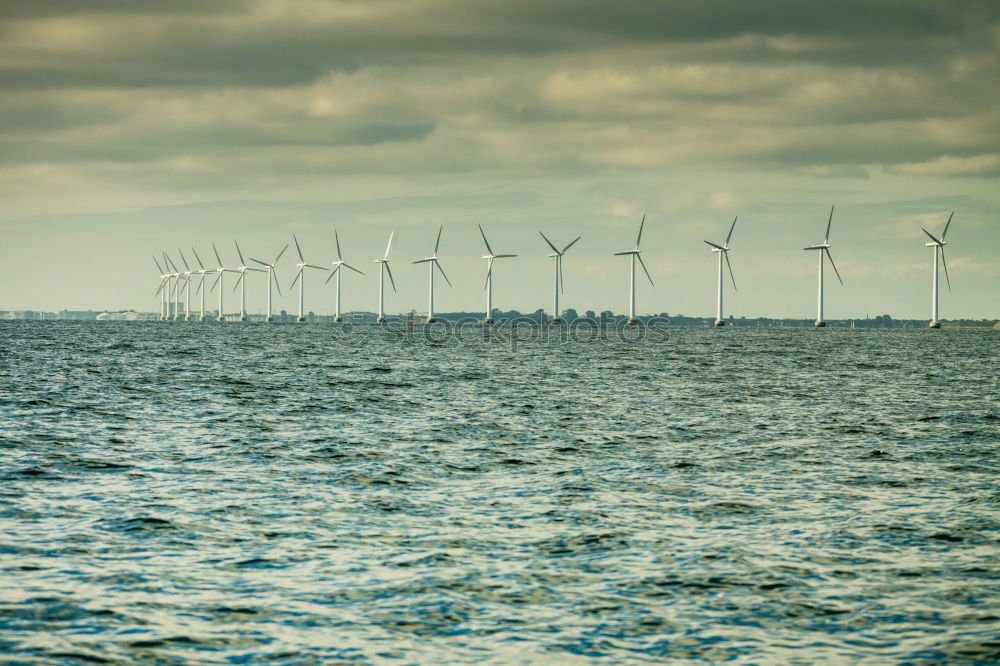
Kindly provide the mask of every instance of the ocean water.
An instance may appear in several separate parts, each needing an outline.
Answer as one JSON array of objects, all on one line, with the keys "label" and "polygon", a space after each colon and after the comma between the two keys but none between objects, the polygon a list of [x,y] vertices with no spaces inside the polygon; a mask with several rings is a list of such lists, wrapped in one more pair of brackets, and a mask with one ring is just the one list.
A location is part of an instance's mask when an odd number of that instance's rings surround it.
[{"label": "ocean water", "polygon": [[676,660],[747,663],[991,663],[1000,653],[1000,332],[966,330],[669,329],[621,335],[484,335],[479,327],[460,332],[301,325],[93,322],[0,322],[0,662],[33,664],[468,663],[621,664]]}]

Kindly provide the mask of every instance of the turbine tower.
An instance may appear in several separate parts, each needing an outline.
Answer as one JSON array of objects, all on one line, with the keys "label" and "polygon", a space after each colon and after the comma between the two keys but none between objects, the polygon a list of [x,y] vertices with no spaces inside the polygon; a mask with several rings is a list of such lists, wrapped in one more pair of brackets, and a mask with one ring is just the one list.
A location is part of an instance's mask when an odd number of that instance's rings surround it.
[{"label": "turbine tower", "polygon": [[273,322],[272,309],[272,285],[278,289],[279,295],[281,295],[280,286],[277,279],[275,271],[276,264],[288,247],[287,243],[270,264],[257,259],[251,258],[251,260],[265,267],[268,276],[267,297],[267,305],[265,322]]},{"label": "turbine tower", "polygon": [[615,253],[615,256],[630,256],[629,308],[629,312],[627,324],[632,325],[636,324],[635,305],[636,271],[636,262],[637,258],[647,277],[652,287],[655,286],[651,277],[642,259],[640,247],[641,238],[644,226],[645,215],[644,213],[640,226],[635,247],[633,250],[626,251]]},{"label": "turbine tower", "polygon": [[341,309],[341,268],[347,268],[363,275],[364,273],[358,269],[348,264],[343,260],[339,240],[339,235],[335,228],[335,240],[337,252],[337,260],[331,263],[332,269],[330,274],[324,284],[327,284],[335,275],[337,276],[336,289],[335,314],[333,320],[336,324],[342,322]]},{"label": "turbine tower", "polygon": [[219,293],[219,301],[218,306],[217,321],[221,322],[224,321],[223,298],[224,291],[223,278],[224,272],[239,272],[232,269],[228,269],[224,268],[221,258],[215,245],[212,243],[213,250],[218,262],[218,268],[214,270],[218,275],[210,290],[214,290],[216,286],[220,286]]},{"label": "turbine tower", "polygon": [[293,239],[295,243],[298,255],[300,261],[295,265],[299,270],[290,287],[294,287],[297,281],[299,284],[298,314],[296,322],[305,322],[304,311],[304,272],[305,268],[310,268],[324,271],[329,270],[323,267],[305,263],[297,238],[293,233]]},{"label": "turbine tower", "polygon": [[949,290],[951,292],[950,279],[948,275],[947,266],[944,254],[945,238],[953,217],[955,211],[952,211],[947,221],[943,231],[939,239],[932,235],[927,230],[922,228],[923,232],[930,238],[932,242],[926,242],[925,247],[933,247],[932,290],[932,317],[928,327],[935,328],[940,328],[941,324],[939,318],[939,291],[938,268],[938,259],[940,254],[940,261],[943,266]]},{"label": "turbine tower", "polygon": [[154,263],[155,263],[160,274],[160,282],[154,296],[159,295],[160,297],[160,315],[159,319],[162,321],[166,319],[167,302],[166,298],[167,290],[163,288],[168,284],[170,277],[169,273],[166,273],[159,263],[159,262],[153,254]]},{"label": "turbine tower", "polygon": [[831,205],[831,209],[825,238],[823,243],[810,246],[803,248],[805,250],[819,250],[818,267],[818,303],[817,318],[813,325],[816,327],[825,327],[826,323],[823,318],[824,294],[824,260],[828,258],[841,284],[844,285],[830,253],[830,249],[829,237],[834,207]]},{"label": "turbine tower", "polygon": [[723,318],[723,257],[728,268],[732,283],[735,291],[736,285],[731,264],[728,257],[728,253],[730,249],[729,245],[738,217],[734,219],[726,239],[722,245],[719,245],[706,240],[704,242],[712,247],[711,252],[718,253],[717,314],[714,324],[718,327],[724,326],[725,322]]},{"label": "turbine tower", "polygon": [[191,276],[193,273],[182,251],[178,247],[178,251],[181,257],[186,270],[182,274],[185,281],[185,311],[183,319],[185,321],[190,321],[190,284]]},{"label": "turbine tower", "polygon": [[434,313],[434,270],[436,266],[450,287],[452,286],[447,276],[440,265],[438,255],[437,257],[443,226],[439,226],[439,231],[432,256],[412,262],[415,264],[424,263],[428,263],[429,267],[429,297],[428,312],[426,322],[429,324],[435,322]]},{"label": "turbine tower", "polygon": [[486,297],[486,314],[484,324],[493,324],[492,312],[493,310],[492,303],[492,290],[493,286],[492,273],[493,263],[495,259],[516,257],[518,255],[512,254],[495,254],[492,250],[481,225],[478,225],[488,253],[481,257],[488,261],[485,285]]},{"label": "turbine tower", "polygon": [[247,319],[245,300],[246,273],[249,271],[266,272],[261,269],[254,268],[247,266],[241,251],[239,247],[238,242],[234,241],[240,260],[240,265],[236,270],[239,274],[233,290],[235,293],[236,288],[240,288],[240,295],[241,303],[239,321],[246,321]]},{"label": "turbine tower", "polygon": [[374,263],[380,264],[379,269],[378,294],[378,300],[377,323],[383,323],[385,319],[384,312],[384,297],[383,280],[384,274],[388,274],[394,292],[396,291],[388,259],[389,253],[394,235],[392,231],[383,258],[374,260]]},{"label": "turbine tower", "polygon": [[192,246],[192,250],[200,268],[196,273],[202,276],[196,291],[196,295],[200,293],[200,312],[199,321],[206,321],[205,306],[205,284],[206,276],[210,271],[206,269],[194,247]]},{"label": "turbine tower", "polygon": [[541,231],[538,232],[553,251],[547,256],[554,257],[554,299],[553,316],[551,320],[551,324],[557,324],[562,322],[559,309],[559,297],[560,291],[564,291],[563,287],[562,264],[563,255],[582,237],[579,236],[568,244],[560,251],[556,247]]}]

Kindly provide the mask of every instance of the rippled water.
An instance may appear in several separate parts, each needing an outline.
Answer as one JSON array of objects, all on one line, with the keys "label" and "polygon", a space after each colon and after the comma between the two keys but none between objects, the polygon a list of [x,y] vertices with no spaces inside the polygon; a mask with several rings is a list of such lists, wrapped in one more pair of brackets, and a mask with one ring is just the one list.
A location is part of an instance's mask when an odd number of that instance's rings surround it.
[{"label": "rippled water", "polygon": [[442,343],[360,327],[338,335],[329,325],[0,322],[0,656],[22,663],[334,663],[342,661],[424,663],[623,663],[679,659],[757,663],[990,661],[1000,659],[1000,403],[1000,332],[956,330],[674,329],[641,342],[484,339],[475,331]]}]

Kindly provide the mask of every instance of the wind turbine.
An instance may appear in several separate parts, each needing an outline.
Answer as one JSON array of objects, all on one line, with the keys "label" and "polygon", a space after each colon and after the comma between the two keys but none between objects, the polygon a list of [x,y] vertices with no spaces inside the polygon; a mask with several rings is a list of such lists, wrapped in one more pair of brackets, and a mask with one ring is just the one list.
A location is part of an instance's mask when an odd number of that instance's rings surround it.
[{"label": "wind turbine", "polygon": [[246,275],[247,271],[266,272],[261,269],[254,268],[247,266],[239,247],[238,242],[234,241],[240,260],[240,265],[236,270],[239,274],[235,285],[233,291],[240,286],[240,291],[241,305],[239,321],[247,321],[245,302],[245,297]]},{"label": "wind turbine", "polygon": [[339,235],[335,228],[335,240],[337,251],[337,260],[331,263],[332,270],[324,284],[327,284],[335,275],[337,276],[336,291],[335,312],[333,322],[338,323],[342,321],[341,310],[341,268],[347,268],[363,275],[364,273],[358,269],[348,264],[343,260],[339,240]]},{"label": "wind turbine", "polygon": [[738,217],[735,217],[725,241],[721,246],[706,240],[705,243],[711,246],[711,252],[718,253],[718,280],[717,309],[717,316],[714,322],[715,326],[724,326],[725,322],[723,318],[723,258],[724,258],[730,274],[734,290],[736,290],[736,285],[730,261],[728,257],[729,245]]},{"label": "wind turbine", "polygon": [[940,328],[941,324],[939,320],[939,297],[938,260],[939,254],[941,263],[944,268],[945,275],[949,290],[951,292],[950,279],[948,275],[947,266],[944,254],[945,238],[953,217],[955,211],[952,211],[947,221],[943,231],[939,239],[932,235],[927,230],[922,228],[923,232],[930,238],[932,242],[926,242],[925,247],[934,247],[933,256],[932,279],[932,318],[929,323],[929,327],[934,328]]},{"label": "wind turbine", "polygon": [[390,268],[388,258],[392,242],[395,232],[391,232],[384,256],[383,258],[374,260],[374,263],[380,264],[379,271],[378,305],[377,322],[382,324],[385,320],[383,304],[384,302],[383,276],[387,273],[395,293],[396,290]]},{"label": "wind turbine", "polygon": [[186,269],[182,274],[185,280],[185,308],[184,321],[190,321],[190,284],[191,276],[193,273],[182,251],[178,247],[178,250]]},{"label": "wind turbine", "polygon": [[169,304],[172,304],[172,308],[168,308],[168,320],[175,320],[179,319],[179,314],[180,292],[179,279],[181,274],[174,263],[165,252],[163,252],[164,262],[172,272],[169,277],[173,281],[169,286],[169,291],[168,298]]},{"label": "wind turbine", "polygon": [[509,258],[518,256],[514,254],[495,254],[492,250],[481,225],[478,224],[487,252],[482,258],[488,261],[485,286],[486,296],[486,311],[485,324],[493,324],[492,311],[492,289],[493,285],[492,276],[492,269],[494,260],[500,258]]},{"label": "wind turbine", "polygon": [[828,258],[841,284],[844,285],[830,253],[830,249],[829,237],[834,207],[832,205],[831,208],[825,239],[823,243],[810,246],[803,248],[805,250],[819,250],[818,269],[818,305],[817,318],[813,325],[816,327],[825,327],[827,323],[823,320],[824,290],[824,259]]},{"label": "wind turbine", "polygon": [[155,263],[160,274],[160,283],[153,297],[160,295],[161,304],[160,307],[160,315],[159,319],[162,321],[166,319],[167,301],[166,302],[167,290],[163,288],[169,283],[170,276],[169,273],[165,273],[155,256],[153,254],[154,263]]},{"label": "wind turbine", "polygon": [[216,286],[220,286],[219,293],[219,301],[218,306],[217,321],[221,322],[224,321],[224,314],[223,303],[224,287],[223,280],[224,272],[239,272],[239,271],[224,268],[223,263],[216,247],[214,243],[212,243],[214,253],[217,259],[218,267],[215,271],[217,273],[217,277],[210,290],[214,290]]},{"label": "wind turbine", "polygon": [[651,277],[642,259],[640,252],[640,245],[642,233],[644,226],[645,215],[644,213],[640,226],[635,247],[633,250],[614,253],[617,256],[630,256],[629,310],[629,315],[626,324],[633,325],[636,323],[635,309],[635,291],[636,283],[635,276],[636,260],[638,260],[646,275],[650,282],[651,286],[655,286]]},{"label": "wind turbine", "polygon": [[293,239],[295,243],[300,262],[295,265],[299,270],[290,287],[294,287],[295,283],[299,282],[299,289],[298,312],[297,322],[304,322],[305,320],[303,309],[304,305],[304,272],[305,268],[311,268],[324,271],[330,270],[327,268],[305,263],[297,238],[293,233]]},{"label": "wind turbine", "polygon": [[205,306],[205,294],[206,290],[204,289],[206,276],[209,271],[205,267],[194,247],[192,246],[192,251],[199,264],[200,269],[194,272],[202,276],[195,294],[200,294],[200,312],[199,321],[206,321]]},{"label": "wind turbine", "polygon": [[429,324],[435,322],[434,313],[434,269],[436,266],[450,287],[452,286],[447,276],[441,267],[439,261],[437,254],[443,229],[443,225],[439,227],[439,231],[432,256],[412,262],[415,264],[424,263],[428,263],[429,267],[429,297],[428,312],[426,322]]},{"label": "wind turbine", "polygon": [[280,286],[276,277],[275,270],[276,264],[288,247],[287,243],[270,264],[257,259],[251,258],[251,260],[265,267],[268,276],[267,299],[267,308],[265,321],[269,322],[273,322],[272,309],[272,283],[278,290],[280,296],[281,294]]},{"label": "wind turbine", "polygon": [[553,316],[550,323],[554,324],[561,323],[559,307],[559,297],[560,291],[563,291],[562,260],[563,255],[582,237],[579,236],[568,244],[560,251],[556,247],[541,231],[538,232],[553,251],[549,256],[554,258],[554,303]]}]

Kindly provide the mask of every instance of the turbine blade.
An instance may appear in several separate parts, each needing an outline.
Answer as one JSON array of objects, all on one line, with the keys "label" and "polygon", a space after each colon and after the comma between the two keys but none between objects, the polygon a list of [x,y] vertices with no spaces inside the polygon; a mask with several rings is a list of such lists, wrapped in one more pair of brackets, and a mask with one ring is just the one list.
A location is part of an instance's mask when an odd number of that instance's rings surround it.
[{"label": "turbine blade", "polygon": [[483,229],[481,225],[477,225],[480,231],[486,247],[489,254],[492,255],[494,254],[486,237]]},{"label": "turbine blade", "polygon": [[634,250],[630,251],[625,251],[621,252],[613,253],[613,256],[624,256],[636,254],[638,253]]},{"label": "turbine blade", "polygon": [[436,256],[438,252],[441,236],[443,229],[443,225],[439,226],[439,233],[438,233],[435,245],[434,251],[434,255]]},{"label": "turbine blade", "polygon": [[556,257],[558,267],[560,288],[560,292],[564,293],[564,281],[562,265],[562,256],[560,255]]},{"label": "turbine blade", "polygon": [[201,270],[205,270],[205,268],[195,248],[192,245],[192,251],[197,260]]},{"label": "turbine blade", "polygon": [[843,285],[843,281],[836,267],[831,254],[828,248],[824,248],[825,253],[831,264],[841,284]]},{"label": "turbine blade", "polygon": [[730,261],[728,256],[728,252],[724,252],[725,259],[728,267],[734,289],[734,290],[738,290],[737,289],[733,272]]},{"label": "turbine blade", "polygon": [[157,289],[154,293],[154,297],[158,295],[162,291],[165,284],[166,284],[167,280],[161,279],[160,283]]},{"label": "turbine blade", "polygon": [[575,243],[581,239],[580,235],[578,237],[569,243],[562,251],[562,253],[564,253],[570,249]]},{"label": "turbine blade", "polygon": [[436,259],[433,263],[438,269],[450,287],[452,287],[453,286],[444,271],[440,264]]},{"label": "turbine blade", "polygon": [[946,277],[946,281],[950,292],[951,292],[950,279],[948,272],[947,265],[945,259],[944,250],[941,246],[940,251],[942,263]]},{"label": "turbine blade", "polygon": [[551,241],[540,231],[539,232],[540,234],[545,241],[550,247],[558,256],[559,252]]},{"label": "turbine blade", "polygon": [[180,255],[185,266],[186,270],[190,271],[190,266],[189,266],[185,256],[184,256],[182,251],[178,247],[178,251]]},{"label": "turbine blade", "polygon": [[335,228],[335,241],[337,252],[338,260],[342,260],[341,247],[339,241],[339,234]]},{"label": "turbine blade", "polygon": [[204,274],[202,274],[202,278],[198,285],[196,289],[195,296],[196,294],[197,296],[201,289],[204,284]]},{"label": "turbine blade", "polygon": [[382,266],[383,265],[390,279],[390,282],[393,288],[394,292],[396,292],[396,288],[395,286],[393,277],[388,262],[383,262]]},{"label": "turbine blade", "polygon": [[287,249],[289,246],[286,242],[286,244],[283,249],[279,252],[275,259],[272,263],[272,265],[276,264],[280,259],[283,254]]},{"label": "turbine blade", "polygon": [[237,279],[234,284],[233,291],[234,292],[236,291],[239,286],[242,282],[245,276],[245,273],[241,271],[238,278]]},{"label": "turbine blade", "polygon": [[214,242],[212,244],[213,250],[217,259],[220,269],[223,265],[223,261],[222,263],[221,258],[215,245]]},{"label": "turbine blade", "polygon": [[153,258],[158,270],[162,275],[164,272],[154,254],[152,258]]},{"label": "turbine blade", "polygon": [[295,243],[297,251],[300,261],[304,263],[304,258],[302,254],[300,246],[296,236],[293,233],[293,239]]},{"label": "turbine blade", "polygon": [[926,229],[922,228],[922,230],[931,240],[940,245],[943,245],[943,242],[931,234]]},{"label": "turbine blade", "polygon": [[425,263],[433,260],[431,259],[428,258],[424,259],[418,260],[411,262],[414,264]]},{"label": "turbine blade", "polygon": [[947,232],[952,220],[954,213],[952,210],[941,236],[942,242],[946,236]]},{"label": "turbine blade", "polygon": [[213,291],[218,284],[222,278],[223,274],[223,272],[219,272],[215,281],[210,289],[210,292]]},{"label": "turbine blade", "polygon": [[645,218],[645,214],[644,212],[637,237],[636,248],[638,250],[640,245],[644,224]]},{"label": "turbine blade", "polygon": [[242,253],[238,244],[238,242],[234,241],[240,260],[241,266],[245,266],[245,261],[243,257]]},{"label": "turbine blade", "polygon": [[394,232],[391,232],[383,259],[387,261],[389,254],[394,236]]},{"label": "turbine blade", "polygon": [[310,264],[306,264],[303,266],[311,268],[325,271],[329,270],[328,268]]},{"label": "turbine blade", "polygon": [[516,257],[519,255],[513,254],[500,254],[498,255],[494,255],[494,258],[509,258]]},{"label": "turbine blade", "polygon": [[280,283],[276,274],[276,272],[273,267],[269,272],[269,280],[273,280],[274,284],[278,291],[279,295],[283,295],[280,288]]},{"label": "turbine blade", "polygon": [[726,239],[725,244],[728,247],[731,238],[737,221],[738,220],[738,216],[734,218],[734,219]]},{"label": "turbine blade", "polygon": [[639,262],[652,286],[656,286],[655,285],[647,268],[640,254],[636,253],[636,257],[639,261]]},{"label": "turbine blade", "polygon": [[488,287],[492,274],[493,259],[491,258],[488,262],[488,268],[485,281],[484,282],[484,291]]},{"label": "turbine blade", "polygon": [[268,266],[270,265],[258,259],[252,258],[251,256],[250,260],[259,264],[263,266]]},{"label": "turbine blade", "polygon": [[818,246],[812,246],[804,247],[803,250],[823,250],[824,246],[820,245]]},{"label": "turbine blade", "polygon": [[303,273],[304,269],[304,267],[303,267],[299,269],[299,270],[289,288],[293,288],[298,281],[301,277]]},{"label": "turbine blade", "polygon": [[834,209],[834,206],[831,206],[831,209],[828,221],[828,226],[826,231],[825,242],[828,243],[829,239],[830,231],[832,223],[832,217]]},{"label": "turbine blade", "polygon": [[716,248],[723,251],[725,250],[725,248],[721,246],[706,240],[702,242],[704,242],[714,248]]},{"label": "turbine blade", "polygon": [[352,266],[345,263],[341,264],[341,265],[362,275],[364,275],[364,272]]},{"label": "turbine blade", "polygon": [[331,271],[329,277],[324,281],[324,285],[329,283],[332,278],[340,269],[340,265],[339,265]]}]

